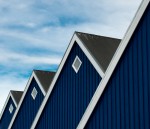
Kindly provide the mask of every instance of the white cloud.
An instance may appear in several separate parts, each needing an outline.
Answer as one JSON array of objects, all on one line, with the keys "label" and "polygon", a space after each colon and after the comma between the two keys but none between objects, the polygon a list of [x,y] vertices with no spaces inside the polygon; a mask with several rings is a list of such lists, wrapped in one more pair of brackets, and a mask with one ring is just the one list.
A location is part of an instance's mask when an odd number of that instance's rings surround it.
[{"label": "white cloud", "polygon": [[[61,59],[59,56],[54,56],[56,55],[50,56],[35,56],[25,55],[17,53],[6,51],[2,51],[4,50],[0,49],[1,53],[0,58],[0,62],[3,62],[3,64],[8,66],[8,65],[12,65],[16,66],[20,65],[22,66],[31,65],[42,64],[57,65],[60,63]],[[6,56],[3,56],[4,55]],[[10,63],[11,61],[11,64]]]},{"label": "white cloud", "polygon": [[[0,105],[2,106],[5,100],[10,89],[14,89],[18,90],[24,88],[29,76],[24,76],[19,75],[25,72],[31,73],[28,70],[34,69],[36,65],[40,65],[40,69],[44,65],[49,66],[59,64],[62,56],[65,51],[74,31],[78,31],[119,38],[122,38],[134,15],[141,1],[142,0],[94,0],[96,1],[90,0],[36,0],[0,0],[0,13],[1,17],[0,22],[0,62],[0,68],[3,67],[3,70],[0,71],[1,76],[0,77],[1,86],[0,95]],[[41,50],[42,48],[42,55],[40,52],[37,54],[33,54],[36,49]],[[46,50],[49,50],[46,54]]]},{"label": "white cloud", "polygon": [[8,75],[10,74],[4,76],[0,76],[1,83],[0,86],[1,87],[0,94],[0,113],[3,107],[7,97],[10,91],[11,88],[11,90],[14,89],[12,90],[23,91],[25,87],[25,86],[27,83],[27,79],[21,78],[17,78],[16,76],[12,75]]}]

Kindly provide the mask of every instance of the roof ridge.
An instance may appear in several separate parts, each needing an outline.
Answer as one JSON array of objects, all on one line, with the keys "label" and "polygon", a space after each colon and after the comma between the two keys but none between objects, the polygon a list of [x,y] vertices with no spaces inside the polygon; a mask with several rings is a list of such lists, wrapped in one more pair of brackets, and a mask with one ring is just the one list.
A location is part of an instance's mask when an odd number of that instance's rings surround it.
[{"label": "roof ridge", "polygon": [[55,71],[43,70],[35,69],[32,71],[44,72],[53,72]]},{"label": "roof ridge", "polygon": [[102,37],[100,38],[104,37],[102,38],[107,38],[119,40],[123,40],[122,39],[114,37],[112,37],[101,35],[88,33],[76,31],[75,30],[75,34],[82,34],[89,35],[97,37]]}]

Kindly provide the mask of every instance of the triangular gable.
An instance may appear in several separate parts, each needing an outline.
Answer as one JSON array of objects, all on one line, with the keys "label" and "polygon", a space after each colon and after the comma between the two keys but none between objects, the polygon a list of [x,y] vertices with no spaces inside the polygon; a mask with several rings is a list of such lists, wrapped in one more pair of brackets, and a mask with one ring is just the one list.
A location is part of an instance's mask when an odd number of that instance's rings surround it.
[{"label": "triangular gable", "polygon": [[53,78],[54,78],[55,72],[46,71],[38,70],[34,70],[34,72],[36,75],[36,76],[41,84],[42,84],[43,90],[44,88],[45,93],[47,93],[49,87],[51,82],[52,82]]},{"label": "triangular gable", "polygon": [[77,33],[79,32],[75,32],[66,51],[62,60],[58,69],[58,70],[55,75],[50,87],[46,96],[44,99],[42,104],[32,125],[31,128],[34,129],[40,117],[49,97],[50,96],[52,91],[59,76],[67,59],[74,44],[77,43],[81,49],[84,53],[95,68],[96,70],[102,78],[104,77],[104,73],[100,66],[94,57],[89,50],[89,48],[88,50],[86,45],[85,47],[85,44],[83,40],[82,41],[80,36],[80,39],[78,34]]},{"label": "triangular gable", "polygon": [[13,117],[9,126],[10,129],[18,113],[20,108],[27,93],[29,87],[31,83],[33,78],[34,78],[42,92],[45,97],[46,93],[46,92],[43,85],[42,86],[41,80],[39,74],[37,76],[37,73],[35,69],[32,73],[31,77],[30,77],[29,81],[28,81],[22,96],[17,108]]},{"label": "triangular gable", "polygon": [[150,2],[150,0],[144,0],[141,4],[134,18],[125,35],[116,52],[110,64],[109,65],[108,69],[106,71],[105,76],[102,80],[95,93],[84,114],[77,128],[78,129],[83,129],[85,126],[93,111],[104,90],[110,78],[113,73],[113,72],[117,65],[124,51],[132,36],[135,30],[147,7]]},{"label": "triangular gable", "polygon": [[17,105],[18,105],[20,100],[23,93],[22,91],[14,91],[12,90],[10,91],[12,96],[13,96],[13,98]]},{"label": "triangular gable", "polygon": [[84,45],[96,61],[101,69],[105,73],[106,70],[111,60],[119,45],[121,41],[122,40],[114,38],[108,37],[107,37],[96,35],[84,33],[76,32],[76,33],[80,39],[83,43]]},{"label": "triangular gable", "polygon": [[[18,101],[20,101],[21,96],[23,92],[19,91],[14,91],[12,89],[9,93],[3,108],[1,113],[0,116],[0,121],[2,117],[8,102],[11,97],[12,99],[14,103],[14,104],[16,107],[16,109],[18,105]],[[14,95],[14,93],[17,94],[19,95]],[[17,98],[19,99],[16,99]]]}]

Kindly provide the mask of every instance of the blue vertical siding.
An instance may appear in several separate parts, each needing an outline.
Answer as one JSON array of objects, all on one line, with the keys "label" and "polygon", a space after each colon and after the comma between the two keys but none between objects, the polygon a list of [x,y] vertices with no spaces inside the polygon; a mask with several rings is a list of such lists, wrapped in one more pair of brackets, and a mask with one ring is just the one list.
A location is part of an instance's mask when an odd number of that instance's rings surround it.
[{"label": "blue vertical siding", "polygon": [[[16,109],[16,107],[11,97],[10,97],[7,104],[5,109],[3,113],[3,115],[0,121],[0,129],[7,129],[13,116]],[[14,108],[12,113],[9,112],[9,108],[12,103],[13,108]]]},{"label": "blue vertical siding", "polygon": [[[12,129],[30,129],[32,123],[40,106],[42,101],[43,101],[44,96],[37,83],[35,79],[33,78],[31,82],[25,97],[20,108],[16,117],[12,126]],[[34,101],[31,95],[31,93],[34,87],[35,87],[38,93],[35,99]]]},{"label": "blue vertical siding", "polygon": [[147,9],[143,16],[130,41],[113,74],[109,81],[105,90],[103,94],[95,108],[85,128],[88,129],[99,129],[97,128],[104,129],[150,129],[150,5],[148,5]]},{"label": "blue vertical siding", "polygon": [[[101,78],[97,72],[88,59],[77,44],[78,43],[75,43],[69,55],[56,83],[54,88],[47,102],[39,120],[36,126],[36,128],[41,129],[75,129],[79,122],[82,116],[94,93],[100,82]],[[77,74],[75,72],[73,68],[72,69],[72,64],[77,54],[80,59],[81,59],[82,63],[82,64]]]}]

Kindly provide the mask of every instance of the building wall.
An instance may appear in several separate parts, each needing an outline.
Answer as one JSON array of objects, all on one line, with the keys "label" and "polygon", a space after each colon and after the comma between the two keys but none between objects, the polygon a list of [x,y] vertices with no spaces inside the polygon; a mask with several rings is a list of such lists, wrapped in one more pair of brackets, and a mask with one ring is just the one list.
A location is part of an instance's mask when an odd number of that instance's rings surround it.
[{"label": "building wall", "polygon": [[113,74],[107,85],[105,90],[89,120],[86,126],[86,129],[99,129],[97,128],[104,129],[150,129],[150,3],[147,9],[141,20],[130,41]]},{"label": "building wall", "polygon": [[[77,44],[75,43],[69,55],[56,83],[54,88],[47,102],[36,127],[36,128],[41,129],[69,129],[75,129],[82,116],[94,93],[100,82],[101,78],[97,72],[88,59]],[[75,72],[73,68],[72,67],[73,62],[77,54],[80,59],[81,59],[82,63],[82,64],[77,74]]]},{"label": "building wall", "polygon": [[[0,129],[7,129],[12,118],[16,109],[16,107],[11,97],[10,97],[7,104],[2,116],[1,120],[0,121]],[[9,112],[9,108],[12,103],[13,108],[14,108],[12,113]]]},{"label": "building wall", "polygon": [[[44,96],[37,83],[34,78],[33,78],[31,82],[25,97],[20,108],[16,117],[12,126],[12,129],[28,129],[30,128],[32,123],[39,108],[44,97]],[[34,87],[35,87],[38,92],[37,96],[36,96],[35,100],[32,98],[31,93]]]}]

